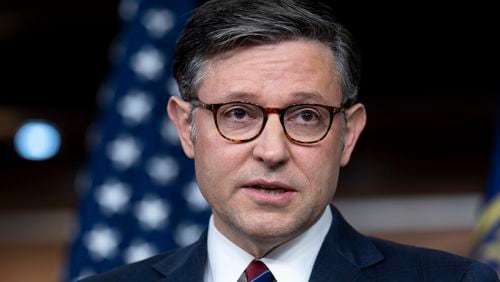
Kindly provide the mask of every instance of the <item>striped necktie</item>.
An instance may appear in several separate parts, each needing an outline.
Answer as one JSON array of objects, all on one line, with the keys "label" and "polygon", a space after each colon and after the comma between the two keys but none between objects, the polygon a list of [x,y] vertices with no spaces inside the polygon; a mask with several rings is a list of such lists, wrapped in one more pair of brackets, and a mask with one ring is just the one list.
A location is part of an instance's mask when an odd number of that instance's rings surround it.
[{"label": "striped necktie", "polygon": [[275,281],[273,275],[263,262],[257,260],[253,260],[249,265],[246,270],[245,272],[246,274],[247,282],[271,282]]}]

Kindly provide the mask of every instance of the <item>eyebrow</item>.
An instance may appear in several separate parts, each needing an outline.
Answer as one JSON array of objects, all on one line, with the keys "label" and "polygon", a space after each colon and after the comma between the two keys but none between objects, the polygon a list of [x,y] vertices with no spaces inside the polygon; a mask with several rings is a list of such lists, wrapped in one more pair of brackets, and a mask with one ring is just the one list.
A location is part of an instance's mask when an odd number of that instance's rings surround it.
[{"label": "eyebrow", "polygon": [[250,92],[238,91],[234,92],[230,92],[226,93],[225,92],[222,98],[223,100],[234,101],[238,100],[247,101],[251,101],[256,99],[257,97],[257,95]]},{"label": "eyebrow", "polygon": [[291,94],[293,98],[293,101],[299,100],[297,101],[301,102],[308,102],[319,103],[328,104],[328,102],[320,93],[315,91],[310,92],[302,91],[298,91],[300,92],[295,92]]},{"label": "eyebrow", "polygon": [[[294,92],[290,94],[287,98],[288,104],[303,103],[315,103],[330,104],[325,99],[319,92],[313,91],[307,92],[309,91],[297,91],[299,92]],[[254,93],[242,91],[233,92],[225,93],[222,98],[225,101],[240,101],[257,102],[256,100],[262,99],[262,96],[258,95]]]}]

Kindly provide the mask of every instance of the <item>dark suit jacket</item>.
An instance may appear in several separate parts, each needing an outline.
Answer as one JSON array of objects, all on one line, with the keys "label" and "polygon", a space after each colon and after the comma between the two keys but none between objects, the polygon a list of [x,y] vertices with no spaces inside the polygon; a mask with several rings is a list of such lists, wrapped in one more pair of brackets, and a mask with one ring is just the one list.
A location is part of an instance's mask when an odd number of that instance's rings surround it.
[{"label": "dark suit jacket", "polygon": [[[445,282],[462,281],[466,282],[479,281],[484,282],[499,281],[495,272],[486,265],[469,259],[438,251],[402,245],[374,238],[367,237],[357,232],[346,222],[338,211],[332,207],[333,217],[332,225],[323,243],[313,268],[310,281],[332,281],[336,282],[351,281],[386,281],[417,282],[436,281]],[[187,247],[171,252],[152,257],[143,261],[121,267],[106,273],[88,278],[82,281],[88,282],[95,281],[177,281],[182,282],[193,281],[202,282],[207,259],[206,232],[198,241]]]}]

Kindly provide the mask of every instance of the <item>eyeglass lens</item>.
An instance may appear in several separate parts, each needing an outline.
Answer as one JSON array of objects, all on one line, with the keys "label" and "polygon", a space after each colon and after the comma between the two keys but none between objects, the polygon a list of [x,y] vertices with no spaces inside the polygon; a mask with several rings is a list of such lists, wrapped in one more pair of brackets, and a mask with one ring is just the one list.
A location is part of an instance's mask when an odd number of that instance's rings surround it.
[{"label": "eyeglass lens", "polygon": [[[235,140],[248,140],[257,136],[262,130],[265,125],[266,119],[265,109],[253,104],[241,103],[234,102],[222,105],[218,110],[216,118],[218,127],[221,134],[227,138]],[[310,105],[304,104],[291,106],[285,109],[284,112],[280,118],[286,133],[291,138],[300,142],[313,142],[322,138],[328,130],[330,125],[330,111],[325,107],[318,105]]]}]

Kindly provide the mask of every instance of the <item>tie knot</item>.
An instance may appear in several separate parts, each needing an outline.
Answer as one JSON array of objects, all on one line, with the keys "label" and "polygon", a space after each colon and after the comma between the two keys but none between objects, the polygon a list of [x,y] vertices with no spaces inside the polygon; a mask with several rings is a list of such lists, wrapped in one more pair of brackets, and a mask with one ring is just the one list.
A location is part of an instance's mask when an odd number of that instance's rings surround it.
[{"label": "tie knot", "polygon": [[246,274],[247,282],[270,282],[274,281],[274,278],[272,274],[266,266],[262,261],[254,260],[249,264],[245,272]]}]

